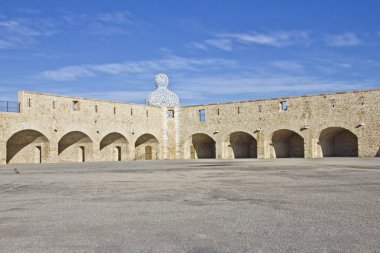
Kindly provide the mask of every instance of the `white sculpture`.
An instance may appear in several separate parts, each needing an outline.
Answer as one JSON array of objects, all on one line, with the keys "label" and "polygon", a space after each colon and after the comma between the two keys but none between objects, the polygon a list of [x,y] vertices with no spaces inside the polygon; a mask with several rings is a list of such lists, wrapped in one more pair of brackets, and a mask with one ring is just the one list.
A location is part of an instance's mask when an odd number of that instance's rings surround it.
[{"label": "white sculpture", "polygon": [[179,106],[179,97],[174,93],[167,88],[169,83],[168,77],[166,74],[160,73],[155,76],[155,83],[157,88],[154,92],[149,93],[146,99],[146,104],[156,106]]}]

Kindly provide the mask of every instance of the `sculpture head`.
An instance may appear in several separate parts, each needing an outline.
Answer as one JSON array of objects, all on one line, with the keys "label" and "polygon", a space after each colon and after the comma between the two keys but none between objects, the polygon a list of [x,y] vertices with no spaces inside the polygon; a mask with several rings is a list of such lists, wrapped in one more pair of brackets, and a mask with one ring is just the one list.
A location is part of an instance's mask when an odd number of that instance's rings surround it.
[{"label": "sculpture head", "polygon": [[169,79],[168,81],[168,76],[166,74],[160,73],[155,76],[155,83],[158,89],[159,88],[166,88],[168,87]]}]

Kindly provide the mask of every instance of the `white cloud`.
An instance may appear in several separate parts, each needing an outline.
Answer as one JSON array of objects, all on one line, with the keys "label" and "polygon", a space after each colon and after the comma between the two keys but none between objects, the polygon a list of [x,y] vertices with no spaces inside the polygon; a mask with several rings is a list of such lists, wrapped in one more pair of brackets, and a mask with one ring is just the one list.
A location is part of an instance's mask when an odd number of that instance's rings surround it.
[{"label": "white cloud", "polygon": [[256,32],[250,33],[229,33],[219,34],[218,37],[234,39],[238,42],[245,44],[251,44],[271,46],[278,47],[288,46],[302,43],[304,44],[308,42],[309,36],[307,32],[303,31],[278,31],[280,32],[260,33]]},{"label": "white cloud", "polygon": [[230,40],[228,39],[208,39],[210,40],[205,40],[205,44],[206,42],[207,44],[215,47],[219,49],[227,51],[231,51],[232,49],[232,44]]},{"label": "white cloud", "polygon": [[275,61],[271,63],[271,65],[279,69],[287,71],[298,71],[303,69],[303,66],[300,64],[294,61],[290,61],[278,60],[280,61]]},{"label": "white cloud", "polygon": [[280,31],[276,32],[259,33],[257,32],[247,33],[226,33],[216,34],[214,38],[208,39],[201,42],[192,42],[187,45],[191,47],[203,50],[207,50],[209,46],[215,47],[222,50],[229,51],[233,50],[233,44],[250,45],[256,45],[278,47],[282,47],[294,45],[298,44],[307,45],[310,43],[309,34],[304,31]]},{"label": "white cloud", "polygon": [[87,34],[91,35],[100,36],[125,35],[129,33],[131,27],[130,25],[134,23],[132,18],[132,14],[128,11],[123,10],[121,11],[107,12],[101,13],[95,16],[82,15],[82,19],[84,19],[86,25],[83,30]]},{"label": "white cloud", "polygon": [[0,27],[11,33],[21,34],[25,36],[40,36],[42,33],[39,31],[19,22],[20,21],[11,20],[8,20],[4,21],[0,21]]},{"label": "white cloud", "polygon": [[15,45],[8,39],[8,41],[0,39],[0,49],[11,48]]},{"label": "white cloud", "polygon": [[8,19],[4,18],[0,20],[0,49],[25,47],[30,44],[35,42],[36,38],[41,37],[52,36],[55,32],[55,25],[51,21],[47,20],[39,19],[35,20],[29,19]]},{"label": "white cloud", "polygon": [[132,23],[132,19],[131,18],[132,16],[130,12],[126,11],[114,11],[116,12],[112,12],[102,13],[98,15],[97,20],[108,23],[121,24],[127,24]]},{"label": "white cloud", "polygon": [[277,97],[281,93],[289,93],[290,90],[305,94],[336,91],[341,90],[349,90],[366,88],[370,84],[363,81],[357,82],[353,81],[326,79],[310,76],[300,76],[296,77],[292,75],[278,75],[272,74],[258,76],[256,75],[225,75],[217,77],[203,77],[181,80],[177,80],[177,83],[186,83],[186,85],[182,85],[178,90],[180,97],[182,93],[186,94],[191,91],[195,99],[197,95],[201,96],[205,94],[210,98],[215,97],[248,94],[252,94],[252,98],[256,98],[258,94],[276,94]]},{"label": "white cloud", "polygon": [[356,34],[352,33],[343,33],[345,34],[333,35],[328,35],[325,37],[325,41],[329,46],[340,47],[344,47],[360,45],[362,43],[361,41]]},{"label": "white cloud", "polygon": [[74,30],[86,35],[97,36],[125,35],[129,33],[131,28],[131,24],[134,24],[133,15],[129,11],[123,10],[118,11],[97,13],[93,14],[79,13],[67,12],[61,17],[62,21],[61,24],[63,29],[70,27]]},{"label": "white cloud", "polygon": [[186,45],[186,46],[192,48],[203,50],[207,51],[207,46],[202,43],[198,42],[191,42]]},{"label": "white cloud", "polygon": [[178,70],[195,71],[201,72],[202,71],[222,68],[226,67],[231,68],[237,67],[237,63],[234,61],[217,58],[186,58],[172,55],[158,60],[149,60],[132,62],[100,64],[96,65],[79,65],[67,66],[57,69],[44,71],[41,73],[42,77],[49,80],[62,81],[70,81],[80,79],[78,78],[91,77],[100,73],[104,73],[112,75],[146,73],[152,73],[162,71]]},{"label": "white cloud", "polygon": [[84,66],[68,66],[56,70],[52,70],[44,71],[42,74],[45,78],[50,80],[65,81],[70,81],[85,77],[94,76],[95,74],[86,67]]},{"label": "white cloud", "polygon": [[339,63],[336,65],[342,68],[351,68],[352,66],[352,64],[348,63]]}]

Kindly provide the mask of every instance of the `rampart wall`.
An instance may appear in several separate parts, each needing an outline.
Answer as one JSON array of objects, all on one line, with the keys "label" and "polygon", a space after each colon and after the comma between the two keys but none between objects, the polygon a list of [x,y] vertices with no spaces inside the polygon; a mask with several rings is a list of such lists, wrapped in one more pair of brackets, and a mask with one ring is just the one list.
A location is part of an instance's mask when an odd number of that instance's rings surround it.
[{"label": "rampart wall", "polygon": [[352,156],[367,157],[380,156],[380,89],[360,91],[236,102],[175,107],[171,108],[98,100],[21,91],[19,95],[20,113],[0,112],[0,163],[15,163],[104,161],[166,159],[186,159],[209,158],[225,159],[246,158],[273,158],[294,157],[317,158],[335,156]]}]

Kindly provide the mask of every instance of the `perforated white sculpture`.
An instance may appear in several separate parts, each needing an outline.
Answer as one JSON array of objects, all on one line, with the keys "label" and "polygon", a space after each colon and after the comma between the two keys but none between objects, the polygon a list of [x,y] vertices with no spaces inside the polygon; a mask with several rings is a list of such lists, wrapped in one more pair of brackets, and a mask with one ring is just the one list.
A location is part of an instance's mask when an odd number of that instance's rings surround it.
[{"label": "perforated white sculpture", "polygon": [[168,77],[166,74],[160,73],[155,76],[155,83],[157,88],[154,92],[149,93],[146,99],[146,104],[156,106],[178,106],[179,104],[179,97],[174,93],[167,88],[169,83]]}]

